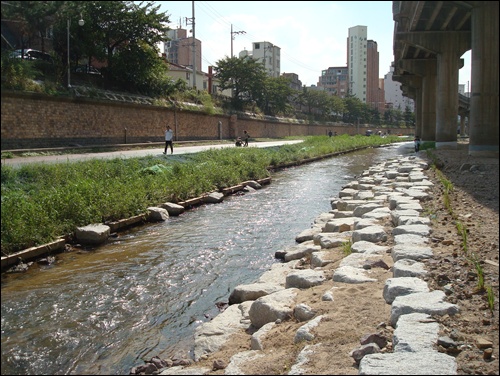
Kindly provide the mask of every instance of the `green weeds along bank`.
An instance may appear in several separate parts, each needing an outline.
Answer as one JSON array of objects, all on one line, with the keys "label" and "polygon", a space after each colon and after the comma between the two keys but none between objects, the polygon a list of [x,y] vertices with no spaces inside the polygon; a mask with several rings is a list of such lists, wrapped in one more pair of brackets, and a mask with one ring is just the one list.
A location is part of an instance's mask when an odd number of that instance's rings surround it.
[{"label": "green weeds along bank", "polygon": [[319,136],[307,137],[303,143],[272,148],[235,148],[213,149],[195,154],[171,155],[167,157],[150,157],[61,163],[52,165],[34,164],[21,167],[1,166],[1,241],[2,255],[6,255],[31,247],[51,242],[62,235],[73,233],[76,227],[119,220],[144,213],[149,206],[156,206],[164,202],[177,202],[200,196],[204,193],[229,187],[247,180],[261,179],[270,176],[267,168],[362,147],[378,146],[401,141],[399,137],[359,136],[344,135],[335,137]]}]

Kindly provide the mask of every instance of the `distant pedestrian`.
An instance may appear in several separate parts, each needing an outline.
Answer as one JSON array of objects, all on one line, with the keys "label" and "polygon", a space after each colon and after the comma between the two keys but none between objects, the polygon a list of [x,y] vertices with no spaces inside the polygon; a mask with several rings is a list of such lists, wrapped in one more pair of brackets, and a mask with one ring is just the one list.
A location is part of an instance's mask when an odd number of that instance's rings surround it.
[{"label": "distant pedestrian", "polygon": [[419,136],[415,136],[414,141],[415,152],[419,152],[420,146],[420,138]]},{"label": "distant pedestrian", "polygon": [[165,148],[163,154],[166,154],[167,152],[167,148],[170,147],[171,153],[172,155],[173,153],[173,132],[170,126],[167,126],[166,130],[165,131]]},{"label": "distant pedestrian", "polygon": [[244,142],[243,146],[247,147],[248,146],[248,142],[250,137],[246,130],[244,130],[243,140]]},{"label": "distant pedestrian", "polygon": [[331,137],[332,137],[333,134],[331,130],[328,132],[328,136]]}]

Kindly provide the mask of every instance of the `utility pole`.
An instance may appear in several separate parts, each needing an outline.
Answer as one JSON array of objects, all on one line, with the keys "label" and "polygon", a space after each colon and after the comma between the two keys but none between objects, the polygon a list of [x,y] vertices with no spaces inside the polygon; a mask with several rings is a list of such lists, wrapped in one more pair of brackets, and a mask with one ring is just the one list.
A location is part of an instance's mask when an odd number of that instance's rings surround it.
[{"label": "utility pole", "polygon": [[[241,34],[245,34],[247,32],[243,31],[233,31],[233,26],[231,23],[231,59],[233,56],[233,41],[235,37],[235,35]],[[235,97],[234,96],[233,88],[234,82],[234,80],[231,80],[232,84],[231,91],[231,98]]]},{"label": "utility pole", "polygon": [[192,1],[192,25],[193,45],[193,89],[196,90],[196,77],[197,73],[196,68],[196,49],[195,28],[195,3],[196,2]]},{"label": "utility pole", "polygon": [[195,31],[195,8],[194,1],[192,1],[192,18],[186,18],[186,24],[192,26],[192,49],[193,47],[192,56],[192,75],[193,77],[192,81],[193,81],[192,85],[193,89],[196,89],[196,52]]},{"label": "utility pole", "polygon": [[246,32],[244,31],[237,31],[233,32],[233,26],[231,23],[231,59],[233,56],[233,40],[235,39],[235,35],[240,34],[246,34]]},{"label": "utility pole", "polygon": [[264,42],[264,59],[263,57],[265,71],[268,76],[274,77],[274,68],[272,63],[268,64],[271,66],[271,69],[268,68],[268,66],[266,58],[266,51],[268,50],[272,52],[274,46],[267,42]]}]

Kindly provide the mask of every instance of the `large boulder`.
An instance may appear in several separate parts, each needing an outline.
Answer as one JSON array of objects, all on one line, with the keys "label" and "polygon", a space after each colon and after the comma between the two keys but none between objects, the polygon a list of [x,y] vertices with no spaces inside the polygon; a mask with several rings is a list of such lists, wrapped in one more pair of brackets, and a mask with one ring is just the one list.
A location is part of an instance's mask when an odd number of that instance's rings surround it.
[{"label": "large boulder", "polygon": [[104,243],[108,238],[110,234],[110,227],[106,225],[102,224],[92,224],[82,227],[77,227],[75,234],[76,239],[80,242],[84,244],[96,245]]},{"label": "large boulder", "polygon": [[290,288],[273,293],[262,297],[254,301],[251,306],[249,311],[249,315],[252,325],[258,329],[264,325],[271,322],[275,322],[278,320],[284,321],[293,317],[293,309],[295,305],[295,300],[299,291],[297,288]]}]

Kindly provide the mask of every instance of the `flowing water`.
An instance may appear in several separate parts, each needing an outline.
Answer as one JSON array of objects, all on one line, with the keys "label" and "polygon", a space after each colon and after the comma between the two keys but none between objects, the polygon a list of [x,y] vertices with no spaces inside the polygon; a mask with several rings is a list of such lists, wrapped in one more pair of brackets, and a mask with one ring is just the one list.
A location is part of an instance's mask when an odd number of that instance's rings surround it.
[{"label": "flowing water", "polygon": [[271,183],[254,192],[226,197],[222,203],[200,206],[162,222],[131,229],[107,244],[89,252],[71,252],[58,255],[58,262],[51,266],[32,266],[26,274],[2,274],[1,315],[2,374],[18,375],[35,374],[129,374],[131,368],[156,355],[165,358],[177,355],[187,356],[192,346],[195,328],[218,313],[216,302],[227,302],[230,293],[237,285],[251,283],[278,261],[274,256],[276,251],[295,245],[295,236],[309,227],[317,216],[331,209],[330,198],[337,196],[344,185],[372,165],[411,151],[406,143],[388,147],[364,150],[273,173]]}]

